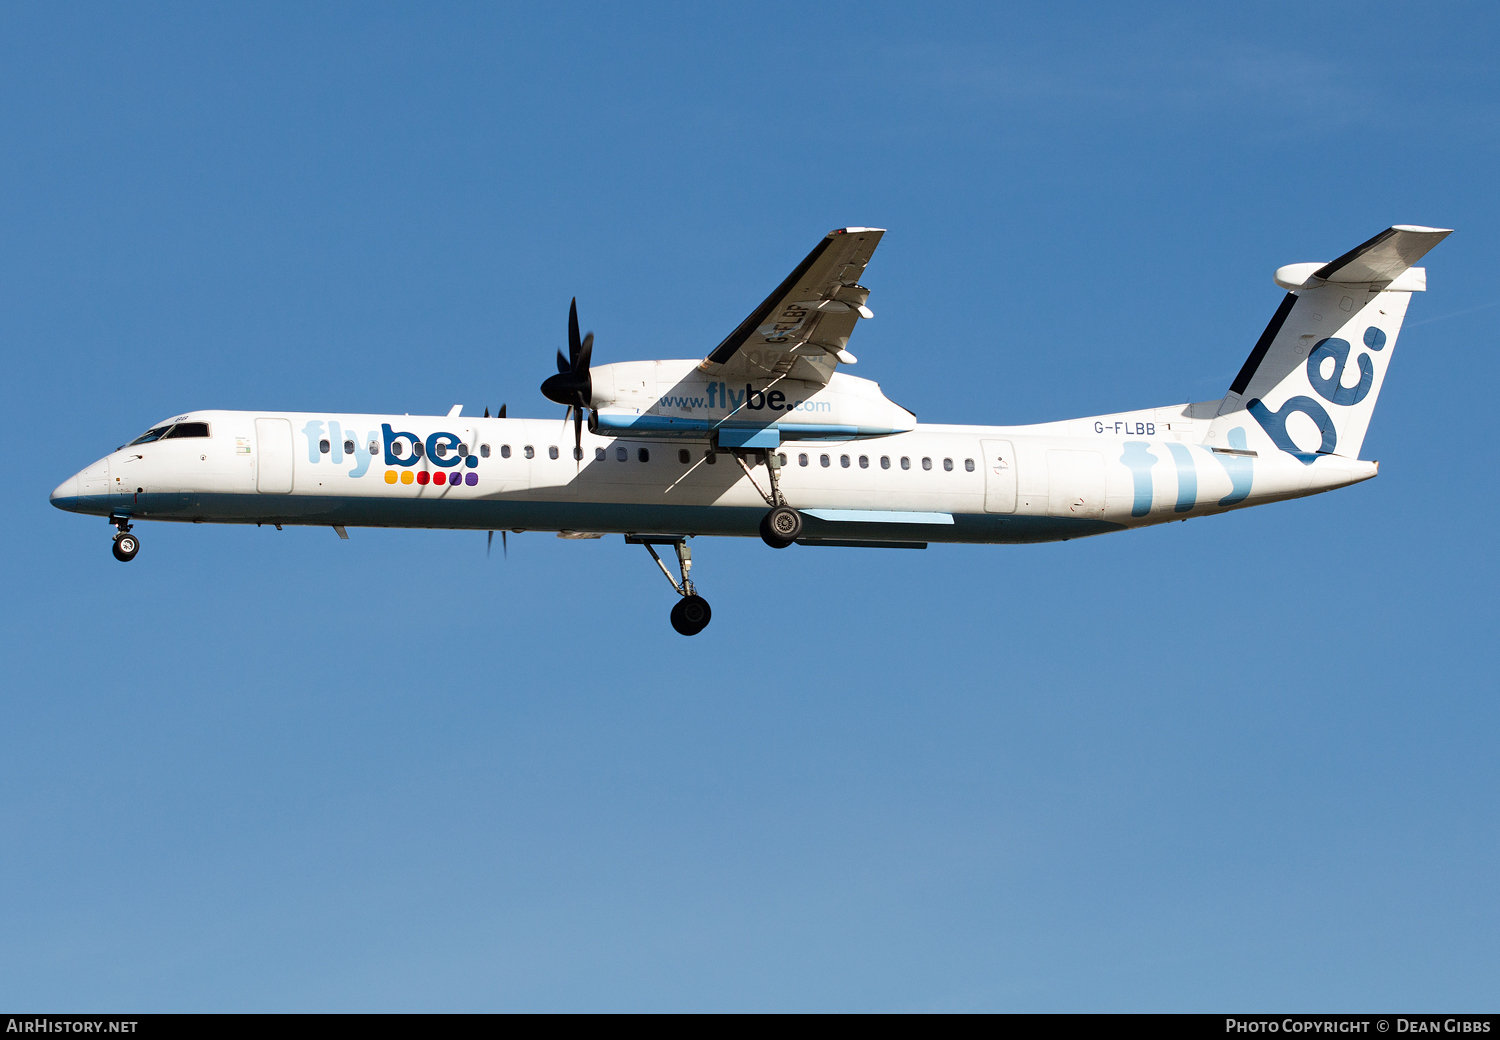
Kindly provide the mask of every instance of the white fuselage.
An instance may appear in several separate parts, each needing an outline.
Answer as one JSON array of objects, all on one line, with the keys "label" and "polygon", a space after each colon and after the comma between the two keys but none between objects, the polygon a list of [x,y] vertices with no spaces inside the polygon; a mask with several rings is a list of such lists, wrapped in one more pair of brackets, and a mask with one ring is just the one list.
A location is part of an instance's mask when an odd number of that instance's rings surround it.
[{"label": "white fuselage", "polygon": [[[51,496],[59,508],[104,516],[196,522],[557,531],[591,533],[754,536],[768,505],[733,453],[712,451],[703,439],[582,435],[582,461],[574,460],[573,426],[555,420],[263,412],[199,411],[167,421],[206,424],[208,434],[125,446],[65,481]],[[1206,429],[1185,405],[1032,426],[917,425],[909,431],[859,439],[782,441],[780,483],[788,502],[806,517],[805,538],[814,543],[1032,542],[1064,539],[1181,519],[1329,490],[1375,476],[1377,464],[1330,455],[1306,463],[1291,455],[1197,443]],[[741,452],[761,490],[769,487],[764,454]]]}]

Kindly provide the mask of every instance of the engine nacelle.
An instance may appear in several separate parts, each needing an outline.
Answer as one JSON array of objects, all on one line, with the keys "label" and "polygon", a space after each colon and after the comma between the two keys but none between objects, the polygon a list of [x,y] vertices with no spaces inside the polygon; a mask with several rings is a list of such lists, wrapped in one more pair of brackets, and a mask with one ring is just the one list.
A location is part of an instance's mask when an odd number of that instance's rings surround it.
[{"label": "engine nacelle", "polygon": [[910,431],[917,425],[915,415],[886,398],[875,381],[836,372],[827,385],[783,378],[730,382],[701,372],[697,360],[621,362],[592,368],[591,430],[600,434],[627,436],[680,436],[701,439],[713,437],[726,446],[767,447],[784,440],[868,438]]}]

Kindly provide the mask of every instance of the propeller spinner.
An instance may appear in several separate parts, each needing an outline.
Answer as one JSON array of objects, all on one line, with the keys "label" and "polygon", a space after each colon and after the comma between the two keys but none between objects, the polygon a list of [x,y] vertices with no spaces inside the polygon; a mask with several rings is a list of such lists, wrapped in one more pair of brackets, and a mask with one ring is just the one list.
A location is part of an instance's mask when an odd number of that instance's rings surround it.
[{"label": "propeller spinner", "polygon": [[545,380],[541,385],[541,393],[550,400],[567,406],[575,427],[575,459],[582,458],[581,437],[584,411],[590,406],[592,395],[592,384],[589,368],[594,336],[592,332],[580,339],[575,297],[570,307],[569,322],[569,356],[565,358],[560,350],[557,354],[558,373]]}]

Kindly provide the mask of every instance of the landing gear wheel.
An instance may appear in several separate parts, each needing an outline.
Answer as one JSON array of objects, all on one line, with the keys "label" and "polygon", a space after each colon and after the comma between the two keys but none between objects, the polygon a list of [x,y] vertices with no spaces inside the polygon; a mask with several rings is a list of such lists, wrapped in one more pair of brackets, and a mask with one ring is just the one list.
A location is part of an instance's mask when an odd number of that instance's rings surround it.
[{"label": "landing gear wheel", "polygon": [[762,520],[760,526],[760,535],[767,544],[774,548],[786,548],[792,544],[801,536],[803,525],[800,513],[789,506],[776,506]]},{"label": "landing gear wheel", "polygon": [[708,625],[711,618],[711,610],[707,601],[696,595],[689,595],[679,600],[672,609],[670,615],[671,624],[678,633],[687,636],[695,635]]},{"label": "landing gear wheel", "polygon": [[127,533],[122,533],[115,538],[112,549],[114,557],[121,562],[129,562],[137,555],[139,548],[139,541],[134,535]]}]

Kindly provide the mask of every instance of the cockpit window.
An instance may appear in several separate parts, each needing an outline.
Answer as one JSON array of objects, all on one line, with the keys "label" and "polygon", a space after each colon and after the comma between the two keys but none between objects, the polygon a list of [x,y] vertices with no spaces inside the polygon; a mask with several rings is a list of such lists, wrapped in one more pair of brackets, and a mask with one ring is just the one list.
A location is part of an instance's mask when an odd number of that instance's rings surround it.
[{"label": "cockpit window", "polygon": [[131,446],[154,442],[159,439],[172,428],[172,424],[167,424],[147,431],[147,432],[131,442],[126,446]]},{"label": "cockpit window", "polygon": [[131,442],[127,446],[144,444],[166,439],[189,438],[206,438],[210,436],[209,424],[201,422],[185,422],[173,424],[167,424],[152,429]]}]

